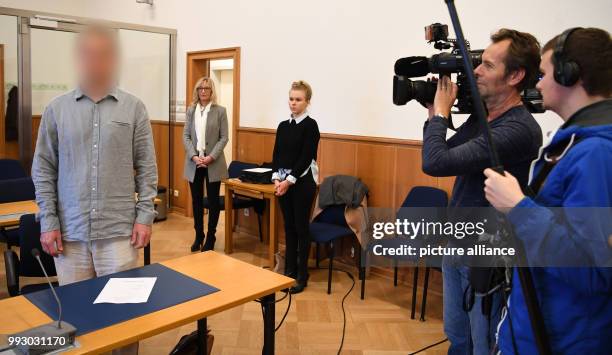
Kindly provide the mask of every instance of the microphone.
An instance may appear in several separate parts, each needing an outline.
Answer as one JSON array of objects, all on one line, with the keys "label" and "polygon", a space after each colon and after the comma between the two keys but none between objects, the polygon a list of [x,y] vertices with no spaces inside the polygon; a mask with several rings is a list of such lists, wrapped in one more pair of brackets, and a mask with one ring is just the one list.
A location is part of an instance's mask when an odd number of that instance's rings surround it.
[{"label": "microphone", "polygon": [[419,77],[424,76],[430,73],[430,67],[428,58],[423,56],[412,56],[398,59],[395,63],[394,69],[396,75],[410,77]]},{"label": "microphone", "polygon": [[[50,287],[50,289],[57,303],[58,307],[59,315],[57,323],[55,321],[8,336],[7,339],[14,339],[16,343],[8,345],[14,345],[25,354],[41,354],[56,350],[68,348],[74,344],[77,329],[68,322],[62,322],[62,306],[59,298],[40,258],[40,251],[35,248],[31,250],[32,256],[37,260]],[[30,341],[18,341],[18,339],[33,339]],[[42,340],[37,342],[35,339]]]},{"label": "microphone", "polygon": [[59,312],[58,323],[57,327],[62,328],[61,324],[62,320],[62,305],[60,300],[54,288],[50,279],[42,262],[40,258],[40,253],[38,249],[34,247],[31,251],[32,256],[37,260],[43,272],[55,299],[57,303]]}]

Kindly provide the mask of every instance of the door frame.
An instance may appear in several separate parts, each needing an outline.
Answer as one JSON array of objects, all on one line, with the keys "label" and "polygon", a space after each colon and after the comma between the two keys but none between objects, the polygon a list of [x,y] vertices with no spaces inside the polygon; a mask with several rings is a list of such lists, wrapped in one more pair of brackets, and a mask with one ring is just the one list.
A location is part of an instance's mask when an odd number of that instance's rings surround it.
[{"label": "door frame", "polygon": [[[235,160],[237,147],[237,132],[240,122],[240,63],[241,47],[229,47],[219,49],[192,51],[187,52],[186,61],[186,88],[185,105],[186,109],[189,107],[194,86],[197,79],[203,76],[210,76],[210,67],[209,63],[211,60],[226,59],[233,59],[233,93],[232,128],[232,160]],[[196,65],[198,61],[204,61],[205,63],[203,70],[200,66]]]}]

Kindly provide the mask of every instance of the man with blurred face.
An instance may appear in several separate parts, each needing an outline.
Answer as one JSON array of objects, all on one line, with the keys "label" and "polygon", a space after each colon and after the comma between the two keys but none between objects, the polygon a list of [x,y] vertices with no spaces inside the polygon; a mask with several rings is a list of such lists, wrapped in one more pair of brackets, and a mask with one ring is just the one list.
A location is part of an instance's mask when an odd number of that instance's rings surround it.
[{"label": "man with blurred face", "polygon": [[[541,131],[536,121],[522,102],[520,94],[522,90],[534,84],[540,60],[540,46],[536,39],[530,34],[510,29],[502,29],[491,36],[491,43],[482,54],[482,63],[475,70],[479,90],[488,110],[487,118],[502,164],[519,177],[522,183],[526,183],[530,163],[536,156],[542,141]],[[476,115],[471,115],[452,137],[447,140],[450,113],[457,96],[458,88],[448,77],[442,77],[439,81],[434,103],[429,106],[429,117],[424,129],[422,159],[424,172],[433,176],[456,176],[450,203],[455,213],[448,218],[457,222],[482,220],[482,207],[490,206],[483,193],[484,179],[481,171],[490,165],[488,146]],[[490,294],[484,295],[485,291],[477,292],[471,282],[474,271],[492,272],[491,268],[469,268],[470,259],[459,257],[445,256],[442,261],[444,322],[444,330],[450,342],[449,354],[489,354],[495,342],[495,328],[499,319],[502,302],[500,291],[495,291],[495,284],[489,287]],[[470,245],[451,238],[448,247],[466,247]],[[489,279],[489,273],[480,279]]]},{"label": "man with blurred face", "polygon": [[36,199],[40,209],[41,241],[43,250],[54,257],[59,282],[62,285],[137,267],[138,249],[148,245],[155,215],[153,200],[157,193],[157,168],[150,123],[144,104],[137,98],[117,88],[118,45],[115,33],[107,29],[92,26],[78,36],[76,50],[79,79],[77,88],[52,100],[43,112],[32,168],[32,176],[36,190]]},{"label": "man with blurred face", "polygon": [[[535,291],[544,322],[544,328],[536,331],[547,332],[552,354],[609,354],[612,335],[612,227],[612,104],[612,39],[607,31],[594,28],[574,28],[566,31],[550,40],[543,48],[541,66],[542,78],[536,87],[542,93],[544,106],[560,115],[564,122],[548,144],[543,147],[530,172],[530,197],[525,196],[516,179],[510,172],[503,175],[486,168],[485,195],[493,207],[506,214],[526,252],[527,263],[542,266],[542,260],[547,260],[546,267],[531,267]],[[503,354],[532,354],[538,352],[519,278],[515,269],[514,281],[505,315],[499,327],[498,338],[499,351]],[[570,266],[563,263],[568,260],[574,261]]]}]

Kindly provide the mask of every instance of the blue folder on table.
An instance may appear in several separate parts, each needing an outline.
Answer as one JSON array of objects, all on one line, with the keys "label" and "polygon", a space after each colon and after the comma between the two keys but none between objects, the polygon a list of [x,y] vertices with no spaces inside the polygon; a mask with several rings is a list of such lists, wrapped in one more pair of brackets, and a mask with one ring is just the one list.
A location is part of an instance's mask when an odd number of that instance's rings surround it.
[{"label": "blue folder on table", "polygon": [[[198,298],[219,291],[219,289],[197,280],[159,264],[152,264],[146,266],[58,287],[56,291],[62,303],[63,309],[63,319],[77,328],[77,335],[81,335],[147,314]],[[111,277],[116,278],[151,277],[157,277],[157,280],[146,303],[126,304],[93,303]],[[48,289],[24,295],[25,297],[51,318],[57,321],[58,315],[58,310],[56,302],[50,290]]]}]

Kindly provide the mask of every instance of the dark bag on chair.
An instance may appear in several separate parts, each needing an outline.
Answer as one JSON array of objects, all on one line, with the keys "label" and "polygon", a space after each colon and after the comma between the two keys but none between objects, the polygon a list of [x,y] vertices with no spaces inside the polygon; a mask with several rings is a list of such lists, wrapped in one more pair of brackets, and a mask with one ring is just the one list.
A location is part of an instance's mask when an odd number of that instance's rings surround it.
[{"label": "dark bag on chair", "polygon": [[[197,354],[198,346],[198,339],[197,330],[189,334],[182,336],[177,344],[170,353],[170,355],[193,355]],[[214,335],[210,334],[210,330],[207,330],[207,347],[206,354],[210,355],[211,353],[214,340]]]}]

